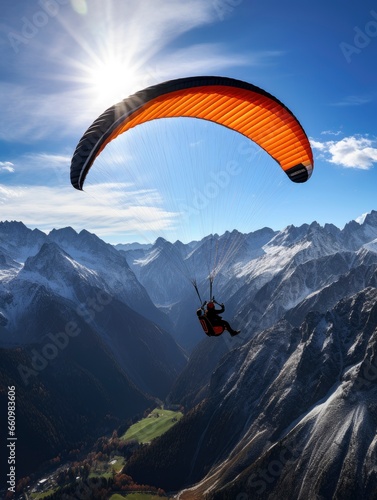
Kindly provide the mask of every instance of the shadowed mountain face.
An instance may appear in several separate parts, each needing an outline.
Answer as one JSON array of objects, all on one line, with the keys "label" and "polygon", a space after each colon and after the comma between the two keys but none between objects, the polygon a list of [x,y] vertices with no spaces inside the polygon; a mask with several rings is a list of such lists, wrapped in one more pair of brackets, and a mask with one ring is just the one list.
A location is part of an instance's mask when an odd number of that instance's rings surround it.
[{"label": "shadowed mountain face", "polygon": [[[112,247],[86,232],[78,234],[71,229],[53,232],[49,238],[56,241],[42,243],[36,254],[28,257],[23,266],[15,267],[6,263],[6,278],[2,282],[2,299],[1,308],[3,321],[0,330],[0,343],[7,347],[46,342],[47,336],[60,332],[54,321],[59,311],[70,309],[67,319],[73,314],[84,320],[99,337],[119,366],[142,391],[158,397],[164,397],[185,363],[185,356],[162,325],[170,326],[169,321],[152,303],[146,291],[140,284],[128,266],[126,260]],[[157,325],[145,316],[152,316],[161,321]],[[146,311],[144,316],[131,307],[136,305],[140,311]]]},{"label": "shadowed mountain face", "polygon": [[[71,450],[86,446],[102,433],[111,431],[118,423],[144,410],[152,404],[152,399],[144,394],[131,380],[121,368],[93,326],[89,324],[73,309],[68,301],[60,301],[45,289],[39,288],[29,306],[33,315],[26,315],[20,322],[20,329],[25,329],[33,340],[29,343],[6,349],[0,348],[0,388],[14,386],[16,394],[17,450],[17,469],[18,477],[35,472],[42,463],[60,455],[65,455]],[[6,391],[1,389],[0,406],[5,412],[6,406]],[[1,443],[5,442],[6,425],[2,427]],[[1,454],[1,470],[5,470],[5,455]]]},{"label": "shadowed mountain face", "polygon": [[[35,234],[20,223],[10,223],[0,227],[0,240],[2,245],[0,296],[0,367],[1,409],[6,407],[6,387],[15,385],[17,396],[17,428],[20,437],[17,452],[17,469],[19,474],[30,473],[45,461],[87,444],[104,432],[112,431],[121,422],[142,412],[155,403],[156,398],[163,399],[172,387],[173,382],[186,363],[186,358],[164,326],[171,327],[169,320],[153,304],[147,292],[138,281],[119,252],[89,233],[75,233],[72,229],[53,231],[51,235]],[[140,315],[133,307],[146,313]]]}]

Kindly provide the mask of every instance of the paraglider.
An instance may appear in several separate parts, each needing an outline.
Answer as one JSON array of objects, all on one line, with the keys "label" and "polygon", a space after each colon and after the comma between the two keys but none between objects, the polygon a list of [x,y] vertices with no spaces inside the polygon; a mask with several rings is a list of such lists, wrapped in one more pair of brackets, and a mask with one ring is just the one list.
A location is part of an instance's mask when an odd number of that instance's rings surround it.
[{"label": "paraglider", "polygon": [[[168,118],[188,117],[213,122],[243,135],[258,145],[275,160],[291,181],[298,183],[306,182],[311,176],[313,168],[313,155],[308,138],[300,123],[290,110],[279,100],[264,90],[249,83],[231,78],[214,76],[198,76],[167,81],[147,88],[136,93],[109,108],[98,117],[83,135],[76,148],[71,162],[70,175],[71,183],[75,189],[82,190],[88,173],[97,157],[112,140],[131,129],[149,121]],[[229,324],[211,314],[213,301],[209,300],[206,312],[201,307],[197,312],[200,323],[207,335],[221,335],[226,328],[233,335],[240,332],[231,328]],[[213,274],[210,278],[210,298],[212,295]],[[195,280],[192,281],[200,300],[200,296]]]}]

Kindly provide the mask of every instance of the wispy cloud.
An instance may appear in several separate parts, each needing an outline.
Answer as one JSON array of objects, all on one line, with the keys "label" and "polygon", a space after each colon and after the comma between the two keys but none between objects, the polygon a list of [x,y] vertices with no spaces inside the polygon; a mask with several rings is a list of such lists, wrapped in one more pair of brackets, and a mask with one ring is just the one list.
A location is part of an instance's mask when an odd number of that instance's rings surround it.
[{"label": "wispy cloud", "polygon": [[[44,178],[47,185],[52,181],[59,184],[65,185],[68,180],[72,153],[66,154],[57,154],[42,152],[35,153],[31,153],[24,155],[17,160],[18,170],[30,173],[34,172],[34,176],[35,180],[43,176]],[[30,179],[32,182],[33,175],[31,175]]]},{"label": "wispy cloud", "polygon": [[372,101],[372,97],[366,96],[350,95],[352,96],[348,96],[341,100],[336,102],[332,103],[333,106],[357,106],[364,105]]},{"label": "wispy cloud", "polygon": [[342,134],[342,132],[338,130],[339,131],[326,130],[321,132],[321,135],[331,135],[338,136]]},{"label": "wispy cloud", "polygon": [[[144,84],[151,85],[166,80],[192,75],[209,74],[213,73],[233,67],[265,63],[266,59],[263,53],[248,56],[245,54],[234,54],[229,52],[227,48],[220,44],[198,44],[176,50],[162,58],[157,59],[148,67],[144,77]],[[270,60],[275,56],[269,55]]]},{"label": "wispy cloud", "polygon": [[[72,153],[65,154],[42,152],[35,152],[13,157],[8,161],[0,162],[0,173],[4,173],[0,181],[9,185],[16,186],[21,184],[30,187],[41,184],[60,186],[66,186],[69,182],[69,173]],[[8,172],[13,175],[5,177]]]},{"label": "wispy cloud", "polygon": [[20,140],[26,143],[33,143],[47,137],[63,137],[68,135],[79,126],[82,125],[83,119],[81,114],[76,112],[80,102],[80,95],[76,92],[43,93],[30,89],[27,84],[11,84],[2,82],[0,86],[0,106],[3,118],[0,123],[0,139],[6,141],[15,141]]},{"label": "wispy cloud", "polygon": [[347,168],[353,168],[365,170],[371,169],[376,162],[377,164],[377,139],[368,137],[356,136],[349,136],[336,141],[323,141],[325,142],[311,140],[312,147],[320,152],[320,156],[328,162]]},{"label": "wispy cloud", "polygon": [[12,162],[7,161],[5,162],[0,162],[0,173],[6,172],[11,173],[13,173],[15,170],[14,166]]},{"label": "wispy cloud", "polygon": [[36,227],[48,233],[51,229],[71,226],[78,230],[85,228],[104,238],[110,234],[113,238],[119,237],[119,242],[127,236],[154,239],[161,233],[173,230],[179,214],[164,209],[158,192],[151,190],[135,190],[132,185],[109,184],[97,185],[87,192],[79,193],[70,187],[58,188],[43,186],[6,186],[0,183],[0,200],[2,220],[20,220],[30,227]]}]

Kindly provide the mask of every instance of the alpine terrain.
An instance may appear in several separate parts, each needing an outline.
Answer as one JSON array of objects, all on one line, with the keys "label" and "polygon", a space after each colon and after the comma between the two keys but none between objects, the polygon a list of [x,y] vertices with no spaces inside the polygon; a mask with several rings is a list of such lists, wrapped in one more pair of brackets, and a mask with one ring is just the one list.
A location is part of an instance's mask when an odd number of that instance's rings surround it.
[{"label": "alpine terrain", "polygon": [[[160,488],[180,499],[376,499],[377,491],[377,212],[372,212],[340,229],[328,223],[322,226],[315,222],[277,231],[265,228],[245,235],[234,231],[190,243],[170,242],[160,238],[152,245],[124,244],[113,247],[87,231],[77,233],[71,228],[53,230],[48,235],[17,222],[0,223],[0,314],[1,398],[5,403],[7,386],[16,386],[20,473],[29,473],[58,454],[92,440],[158,404],[184,407],[184,416],[165,433],[139,448],[126,461],[122,471],[138,483]],[[223,317],[242,333],[232,338],[226,330],[220,337],[206,337],[195,314],[201,304],[192,284],[192,268],[197,286],[204,299],[208,300],[208,249],[215,245],[220,255],[223,249],[232,248],[230,257],[222,260],[212,284],[216,301],[226,303]]]}]

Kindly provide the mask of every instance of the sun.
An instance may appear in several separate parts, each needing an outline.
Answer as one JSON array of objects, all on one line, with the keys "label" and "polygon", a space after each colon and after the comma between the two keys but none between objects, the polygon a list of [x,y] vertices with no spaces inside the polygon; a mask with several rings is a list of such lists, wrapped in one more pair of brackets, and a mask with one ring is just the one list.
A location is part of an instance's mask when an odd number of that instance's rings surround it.
[{"label": "sun", "polygon": [[[75,90],[81,101],[89,103],[86,109],[90,112],[100,112],[130,96],[136,92],[156,83],[156,71],[150,69],[149,63],[160,47],[141,35],[139,24],[131,17],[119,25],[114,18],[116,14],[110,2],[106,2],[106,8],[102,17],[98,19],[98,11],[92,13],[92,18],[88,16],[90,3],[84,0],[71,0],[75,10],[80,14],[80,23],[90,29],[90,36],[83,37],[81,30],[71,26],[65,27],[75,39],[78,47],[75,53],[62,53],[64,71],[58,75],[53,75],[54,79],[64,80],[76,85]],[[137,20],[140,14],[137,9]]]},{"label": "sun", "polygon": [[133,66],[122,58],[110,57],[97,62],[88,70],[88,82],[92,93],[96,101],[104,106],[109,106],[122,100],[139,89],[141,78]]}]

